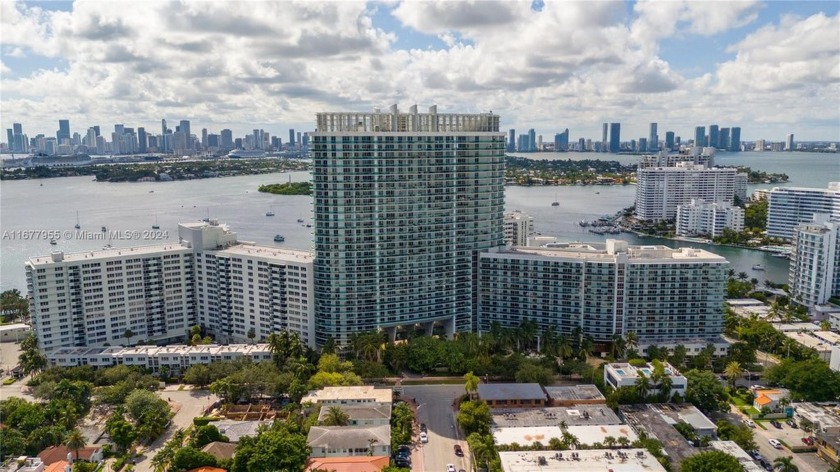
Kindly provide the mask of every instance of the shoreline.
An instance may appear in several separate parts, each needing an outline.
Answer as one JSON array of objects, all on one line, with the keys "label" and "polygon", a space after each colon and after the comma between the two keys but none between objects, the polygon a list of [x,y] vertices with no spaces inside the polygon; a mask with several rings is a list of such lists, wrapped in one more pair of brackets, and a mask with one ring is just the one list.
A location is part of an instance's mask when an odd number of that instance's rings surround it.
[{"label": "shoreline", "polygon": [[703,244],[710,246],[716,246],[729,247],[739,249],[753,250],[767,253],[776,254],[785,253],[782,251],[765,246],[754,247],[720,243],[716,243],[709,239],[678,236],[669,237],[667,236],[657,236],[626,228],[622,228],[622,231],[632,233],[638,237],[649,238],[655,238],[676,241]]}]

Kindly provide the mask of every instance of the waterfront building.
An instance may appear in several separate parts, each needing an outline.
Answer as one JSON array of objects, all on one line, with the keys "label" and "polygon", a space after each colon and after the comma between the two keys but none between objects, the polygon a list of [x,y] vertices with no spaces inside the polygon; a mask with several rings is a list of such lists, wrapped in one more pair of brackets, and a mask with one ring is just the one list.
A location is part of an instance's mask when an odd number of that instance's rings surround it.
[{"label": "waterfront building", "polygon": [[[25,264],[33,326],[42,349],[49,351],[64,347],[119,345],[133,340],[165,344],[184,340],[193,325],[200,324],[220,342],[247,342],[264,339],[272,332],[283,329],[296,332],[307,345],[314,346],[312,335],[314,314],[312,257],[310,253],[240,243],[226,226],[211,222],[179,225],[180,243],[130,248],[108,248],[98,251],[70,254],[57,251],[48,256],[30,258]],[[249,337],[250,329],[254,329],[254,338]]]},{"label": "waterfront building", "polygon": [[700,199],[692,199],[689,204],[677,206],[676,233],[681,236],[706,236],[715,237],[720,236],[725,228],[738,232],[743,231],[744,227],[744,209],[725,203],[714,203],[706,202]]},{"label": "waterfront building", "polygon": [[528,142],[529,146],[527,150],[531,152],[536,152],[537,150],[536,137],[535,131],[533,128],[528,130]]},{"label": "waterfront building", "polygon": [[602,151],[606,153],[609,148],[608,136],[609,124],[607,123],[603,123],[602,126]]},{"label": "waterfront building", "polygon": [[791,251],[791,262],[789,272],[789,282],[791,298],[800,303],[807,306],[823,305],[832,297],[840,297],[840,220],[830,221],[830,215],[820,213],[815,215],[812,223],[802,223],[794,227]]},{"label": "waterfront building", "polygon": [[476,299],[474,287],[477,251],[503,245],[504,171],[504,134],[499,132],[499,115],[490,114],[439,114],[435,105],[426,113],[418,113],[416,105],[401,113],[394,104],[387,112],[359,113],[318,113],[316,132],[312,134],[313,179],[314,184],[316,340],[320,346],[331,337],[344,346],[355,332],[384,329],[393,337],[397,327],[421,324],[430,334],[436,323],[442,324],[446,335],[451,336],[455,330],[472,330]]},{"label": "waterfront building", "polygon": [[509,132],[507,144],[506,148],[507,152],[515,152],[516,150],[516,140],[515,129],[509,129]]},{"label": "waterfront building", "polygon": [[721,128],[719,132],[719,141],[717,147],[719,149],[726,150],[730,150],[730,128]]},{"label": "waterfront building", "polygon": [[530,147],[528,134],[521,134],[518,139],[517,152],[529,152]]},{"label": "waterfront building", "polygon": [[749,176],[745,173],[737,173],[735,177],[735,182],[734,197],[738,199],[738,202],[746,202],[747,198],[747,189]]},{"label": "waterfront building", "polygon": [[620,123],[610,123],[609,152],[612,153],[616,153],[620,152]]},{"label": "waterfront building", "polygon": [[[650,381],[649,390],[649,395],[655,395],[659,393],[659,385],[653,383],[650,379],[654,371],[654,367],[652,363],[637,367],[628,363],[607,363],[604,368],[604,379],[605,383],[615,389],[622,387],[635,387],[639,378],[644,377]],[[688,381],[678,370],[667,362],[663,362],[664,371],[666,376],[670,378],[672,383],[671,392],[671,397],[676,394],[684,396]]]},{"label": "waterfront building", "polygon": [[222,150],[229,150],[233,149],[234,145],[232,134],[232,130],[228,129],[222,129],[220,133],[221,145]]},{"label": "waterfront building", "polygon": [[688,248],[674,249],[663,246],[628,246],[625,241],[607,240],[605,245],[574,243],[554,243],[551,248],[533,248],[529,247],[495,248],[481,253],[479,260],[479,298],[478,331],[488,332],[492,323],[497,322],[506,327],[515,328],[526,318],[533,320],[541,331],[551,326],[559,334],[570,336],[579,329],[598,343],[611,342],[613,334],[625,335],[631,331],[637,334],[640,348],[652,344],[663,345],[696,344],[702,349],[708,342],[719,343],[723,317],[723,303],[729,263],[722,257],[703,250]]},{"label": "waterfront building", "polygon": [[675,133],[671,131],[666,131],[665,144],[665,149],[666,151],[670,151],[674,149],[675,143]]},{"label": "waterfront building", "polygon": [[675,167],[661,167],[639,168],[637,175],[637,183],[635,207],[637,217],[642,220],[671,220],[676,218],[677,206],[690,203],[692,199],[700,199],[710,202],[732,204],[735,193],[737,170],[732,168],[707,168],[694,164],[679,164]]},{"label": "waterfront building", "polygon": [[563,133],[556,133],[555,138],[554,148],[555,152],[565,152],[569,150],[569,131],[567,127]]},{"label": "waterfront building", "polygon": [[69,119],[59,119],[59,129],[56,134],[56,139],[58,144],[67,144],[65,140],[69,141],[71,138]]},{"label": "waterfront building", "polygon": [[764,139],[760,139],[755,141],[754,147],[754,151],[757,152],[764,152],[766,148],[766,142]]},{"label": "waterfront building", "polygon": [[730,144],[729,151],[737,152],[741,150],[741,144],[740,137],[741,127],[732,127],[731,130]]},{"label": "waterfront building", "polygon": [[146,132],[144,127],[139,127],[137,134],[137,151],[140,153],[147,153],[148,140]]},{"label": "waterfront building", "polygon": [[794,148],[794,134],[788,134],[786,138],[785,151],[790,152],[792,152]]},{"label": "waterfront building", "polygon": [[694,147],[703,147],[706,145],[705,132],[705,126],[698,126],[695,128],[694,143]]},{"label": "waterfront building", "polygon": [[657,132],[658,123],[650,123],[650,128],[649,137],[647,143],[647,150],[651,152],[656,152],[659,148],[659,136]]},{"label": "waterfront building", "polygon": [[709,133],[707,146],[717,149],[719,146],[720,134],[719,130],[719,126],[715,124],[709,126]]},{"label": "waterfront building", "polygon": [[532,217],[518,210],[504,214],[504,243],[508,245],[521,246],[527,246],[529,238],[534,235],[534,223]]},{"label": "waterfront building", "polygon": [[769,202],[767,222],[767,234],[771,237],[789,239],[793,238],[793,229],[797,224],[811,222],[815,214],[820,213],[829,214],[831,219],[840,220],[840,182],[831,182],[827,189],[798,187],[775,187],[769,193]]}]

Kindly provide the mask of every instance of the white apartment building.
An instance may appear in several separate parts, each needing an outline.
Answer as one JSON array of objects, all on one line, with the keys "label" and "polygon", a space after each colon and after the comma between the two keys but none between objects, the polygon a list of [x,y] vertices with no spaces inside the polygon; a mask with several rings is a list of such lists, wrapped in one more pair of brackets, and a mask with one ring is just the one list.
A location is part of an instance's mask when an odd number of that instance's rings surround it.
[{"label": "white apartment building", "polygon": [[480,254],[478,287],[479,295],[478,329],[485,333],[495,321],[506,327],[517,327],[525,317],[535,321],[540,331],[551,326],[560,334],[570,335],[578,328],[598,342],[609,342],[614,334],[637,333],[639,345],[675,343],[685,344],[718,342],[722,331],[724,294],[729,264],[724,258],[704,250],[689,248],[674,249],[663,246],[628,246],[625,241],[607,240],[606,245],[574,243],[546,248],[517,247],[492,249]]},{"label": "white apartment building", "polygon": [[815,213],[824,213],[829,214],[831,219],[840,221],[840,182],[831,182],[827,189],[796,187],[777,187],[772,189],[769,194],[769,204],[767,222],[767,236],[788,239],[792,239],[794,227],[798,224],[811,222]]},{"label": "white apartment building", "polygon": [[164,366],[173,375],[179,375],[192,365],[203,364],[220,361],[232,361],[244,357],[256,362],[271,360],[272,354],[268,344],[243,344],[221,345],[212,344],[194,346],[180,345],[158,346],[145,345],[130,347],[70,347],[47,351],[47,358],[51,364],[64,367],[87,365],[98,367],[108,367],[117,365],[139,366],[158,374]]},{"label": "white apartment building", "polygon": [[675,167],[663,167],[639,168],[637,175],[637,185],[635,207],[637,217],[642,220],[674,220],[678,206],[690,203],[692,199],[701,199],[708,202],[733,204],[738,170],[729,168],[706,168],[693,164],[680,164]]},{"label": "white apartment building", "polygon": [[518,210],[504,215],[504,240],[505,244],[516,246],[528,246],[528,240],[534,233],[534,223],[532,217]]},{"label": "white apartment building", "polygon": [[824,305],[830,297],[840,296],[840,221],[829,221],[830,215],[822,213],[814,214],[814,222],[799,224],[794,227],[792,243],[791,260],[789,271],[789,282],[791,298],[807,306]]},{"label": "white apartment building", "polygon": [[681,236],[697,236],[701,235],[715,237],[720,235],[725,227],[734,231],[742,231],[744,227],[744,209],[727,203],[709,203],[699,199],[692,199],[690,204],[677,206],[676,233]]},{"label": "white apartment building", "polygon": [[[650,379],[654,371],[654,366],[650,363],[641,367],[636,367],[628,363],[610,363],[605,365],[604,370],[604,379],[605,383],[615,388],[635,386],[639,378],[644,377],[649,380],[649,394],[654,395],[659,393],[659,385],[653,383]],[[687,378],[681,374],[678,370],[665,361],[663,366],[665,373],[672,381],[671,396],[677,393],[684,397],[687,384]]]},{"label": "white apartment building", "polygon": [[[226,225],[210,222],[179,224],[180,243],[132,248],[113,248],[74,254],[54,253],[49,256],[29,258],[26,268],[33,327],[44,352],[66,347],[95,347],[136,343],[167,344],[184,340],[191,326],[200,324],[220,342],[243,343],[264,340],[271,332],[284,329],[298,333],[306,344],[314,347],[314,317],[312,253],[240,243]],[[254,339],[247,336],[253,327]]]}]

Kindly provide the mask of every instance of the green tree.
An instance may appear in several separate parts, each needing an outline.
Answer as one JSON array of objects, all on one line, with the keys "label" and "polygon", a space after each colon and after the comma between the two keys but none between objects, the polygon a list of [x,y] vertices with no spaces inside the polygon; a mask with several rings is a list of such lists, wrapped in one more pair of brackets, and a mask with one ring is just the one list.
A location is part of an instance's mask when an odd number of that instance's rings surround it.
[{"label": "green tree", "polygon": [[469,401],[461,403],[460,410],[457,415],[458,424],[467,436],[473,433],[478,433],[482,435],[489,434],[492,417],[489,407],[486,402],[480,400],[478,401]]},{"label": "green tree", "polygon": [[689,457],[682,462],[680,472],[743,472],[743,468],[736,458],[721,451],[704,451]]},{"label": "green tree", "polygon": [[127,345],[130,345],[130,339],[135,335],[131,329],[126,329],[123,334],[123,336],[124,338],[125,336]]},{"label": "green tree", "polygon": [[693,369],[683,373],[688,382],[685,395],[685,400],[691,403],[704,412],[724,411],[728,408],[726,392],[716,376],[712,372]]},{"label": "green tree", "polygon": [[0,292],[0,321],[4,323],[20,319],[26,320],[29,315],[29,303],[27,299],[21,295],[17,288]]},{"label": "green tree", "polygon": [[531,362],[527,362],[521,366],[519,370],[515,373],[515,378],[518,383],[537,383],[542,386],[551,385],[554,383],[554,373],[551,369],[535,364]]},{"label": "green tree", "polygon": [[786,456],[784,457],[778,457],[774,459],[773,463],[775,471],[784,472],[799,472],[799,468],[793,462],[793,458],[790,456]]},{"label": "green tree", "polygon": [[292,432],[284,424],[276,424],[273,428],[264,432],[254,441],[239,441],[231,468],[231,472],[289,471],[303,470],[310,453],[306,438],[303,434]]},{"label": "green tree", "polygon": [[21,371],[25,375],[35,374],[42,371],[48,365],[47,358],[39,351],[37,338],[34,333],[30,333],[27,337],[22,340],[20,345],[21,351],[18,359]]},{"label": "green tree", "polygon": [[254,328],[255,327],[250,327],[247,333],[247,336],[251,343],[253,344],[256,337],[256,332]]},{"label": "green tree", "polygon": [[206,425],[198,426],[192,431],[191,443],[194,448],[199,449],[210,443],[218,441],[221,442],[228,442],[230,439],[221,433],[215,425],[208,424]]},{"label": "green tree", "polygon": [[727,365],[724,372],[725,377],[726,377],[731,388],[734,388],[736,380],[742,376],[743,370],[739,362],[735,361],[730,361]]},{"label": "green tree", "polygon": [[323,423],[326,426],[346,426],[350,424],[350,418],[348,414],[342,409],[338,406],[330,406],[327,411],[324,418]]},{"label": "green tree", "polygon": [[204,466],[214,467],[218,464],[215,457],[196,448],[191,446],[186,446],[174,452],[170,466],[170,471],[185,471]]},{"label": "green tree", "polygon": [[716,424],[718,429],[717,434],[721,440],[729,440],[733,441],[746,451],[754,450],[757,449],[757,445],[754,440],[754,434],[752,428],[742,424],[735,425],[725,420],[719,420]]},{"label": "green tree", "polygon": [[134,426],[123,418],[122,412],[118,411],[110,417],[106,423],[106,427],[105,429],[111,439],[121,452],[129,448],[136,438],[136,434]]},{"label": "green tree", "polygon": [[74,429],[69,431],[64,441],[64,445],[75,453],[75,460],[78,461],[79,457],[79,451],[86,446],[87,442],[82,432],[78,429]]},{"label": "green tree", "polygon": [[184,373],[183,379],[185,383],[196,385],[200,388],[204,388],[212,382],[210,367],[204,364],[196,364],[189,367]]},{"label": "green tree", "polygon": [[474,375],[472,371],[471,371],[464,375],[466,393],[472,398],[473,394],[477,392],[477,388],[480,382],[479,376]]}]

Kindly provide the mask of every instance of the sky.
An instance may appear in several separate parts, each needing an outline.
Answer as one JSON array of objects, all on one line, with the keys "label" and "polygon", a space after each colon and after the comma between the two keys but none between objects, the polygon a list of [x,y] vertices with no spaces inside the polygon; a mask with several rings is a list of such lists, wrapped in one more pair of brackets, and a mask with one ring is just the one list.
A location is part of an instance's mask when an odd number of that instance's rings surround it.
[{"label": "sky", "polygon": [[229,127],[237,137],[259,127],[286,140],[289,128],[311,132],[317,111],[370,111],[396,104],[404,111],[416,103],[421,111],[436,104],[440,113],[499,113],[504,131],[514,127],[519,135],[532,128],[546,140],[568,127],[572,141],[582,137],[600,140],[602,122],[622,122],[622,141],[648,136],[648,123],[657,122],[661,139],[669,129],[688,140],[698,125],[741,126],[743,140],[783,141],[790,132],[799,140],[840,140],[840,21],[838,1],[559,1],[555,0],[457,1],[451,0],[356,2],[350,1],[75,1],[16,2],[0,1],[0,125],[3,130],[22,122],[25,134],[54,136],[60,118],[70,119],[71,131],[84,135],[89,126],[100,125],[107,136],[115,123],[159,131],[161,117],[171,124],[187,118],[197,134],[204,127],[212,134]]}]

